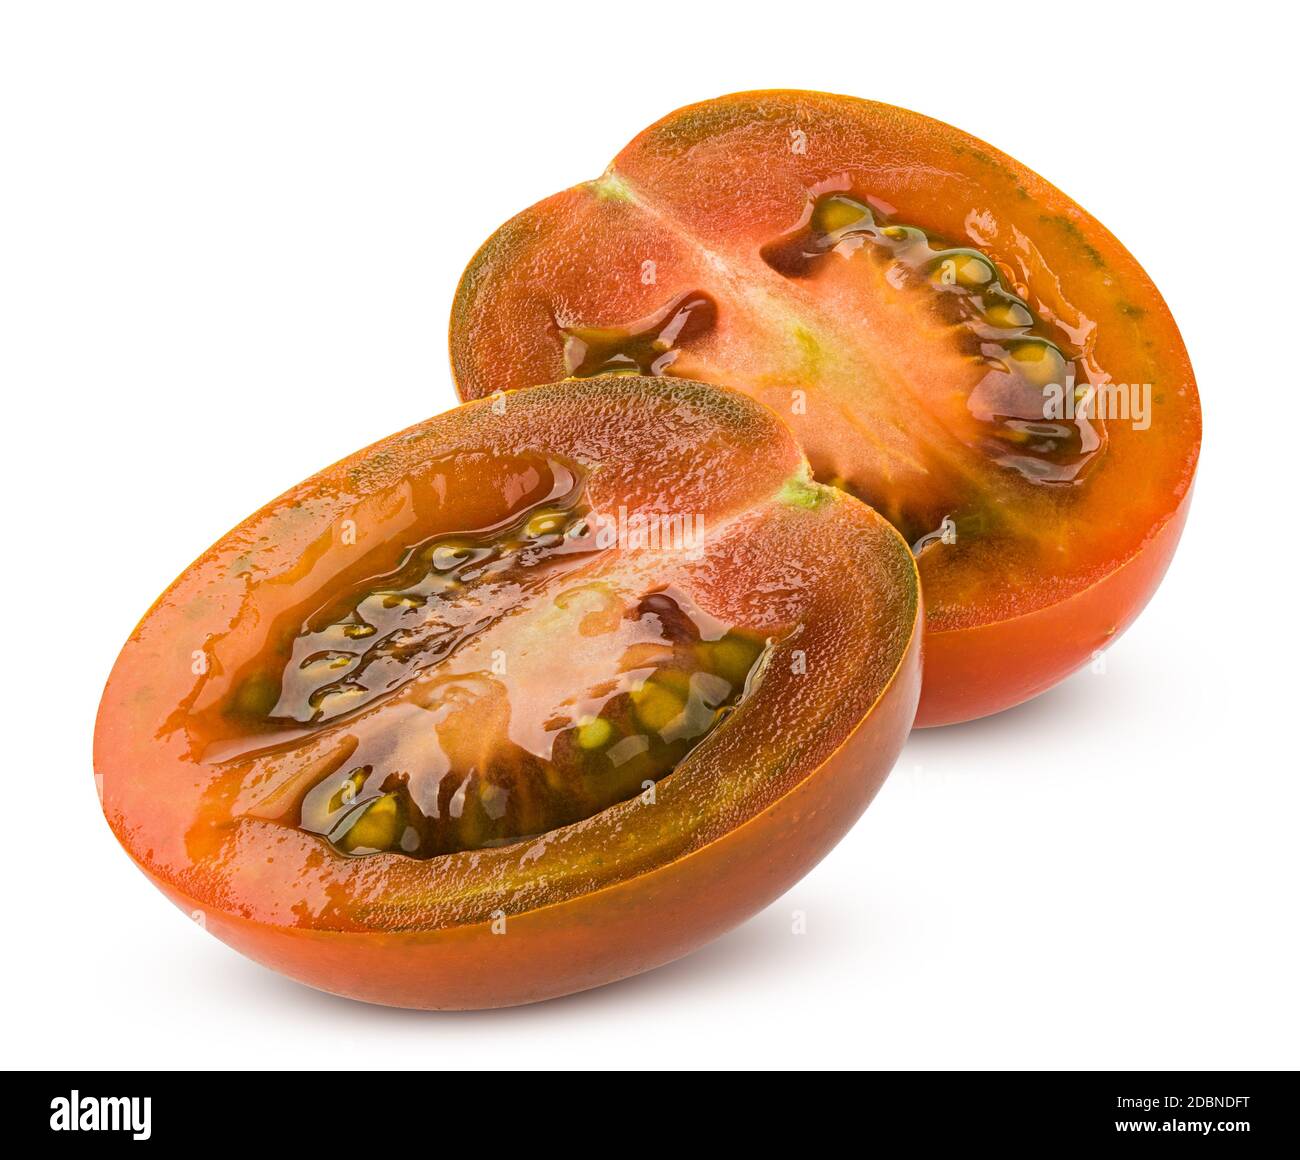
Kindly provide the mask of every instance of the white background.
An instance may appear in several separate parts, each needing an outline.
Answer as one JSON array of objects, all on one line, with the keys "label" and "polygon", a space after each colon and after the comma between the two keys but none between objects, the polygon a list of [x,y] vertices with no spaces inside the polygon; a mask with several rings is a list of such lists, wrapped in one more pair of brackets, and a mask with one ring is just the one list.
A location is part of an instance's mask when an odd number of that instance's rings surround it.
[{"label": "white background", "polygon": [[[11,1067],[374,1066],[1187,1067],[1298,1066],[1295,545],[1296,381],[1288,346],[1296,337],[1293,39],[1280,6],[1106,5],[714,6],[655,4],[5,4],[0,22],[0,379],[4,408],[4,720],[2,1065]],[[1031,705],[967,726],[915,735],[871,811],[825,862],[764,914],[690,958],[632,981],[526,1010],[452,1015],[378,1009],[312,992],[244,959],[192,925],[135,870],[102,821],[91,776],[91,736],[98,696],[118,649],[157,593],[207,545],[270,497],[348,452],[453,404],[444,331],[457,276],[481,240],[516,210],[598,173],[635,132],[685,102],[757,87],[807,87],[884,99],[952,122],[1020,158],[1100,217],[1144,262],[1181,324],[1200,382],[1207,427],[1198,490],[1180,553],[1151,607],[1107,655],[1105,674],[1081,673]]]}]

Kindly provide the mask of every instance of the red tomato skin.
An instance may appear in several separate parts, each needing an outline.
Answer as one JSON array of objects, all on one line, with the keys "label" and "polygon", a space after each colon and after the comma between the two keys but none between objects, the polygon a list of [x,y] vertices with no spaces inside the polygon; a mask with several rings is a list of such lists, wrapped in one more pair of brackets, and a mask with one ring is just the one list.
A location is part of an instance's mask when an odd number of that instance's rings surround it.
[{"label": "red tomato skin", "polygon": [[959,723],[992,715],[1030,700],[1088,664],[1115,641],[1139,615],[1157,589],[1171,561],[1187,519],[1192,491],[1190,487],[1173,514],[1126,564],[1066,600],[1013,619],[947,632],[927,632],[924,643],[926,678],[915,723],[918,729]]}]

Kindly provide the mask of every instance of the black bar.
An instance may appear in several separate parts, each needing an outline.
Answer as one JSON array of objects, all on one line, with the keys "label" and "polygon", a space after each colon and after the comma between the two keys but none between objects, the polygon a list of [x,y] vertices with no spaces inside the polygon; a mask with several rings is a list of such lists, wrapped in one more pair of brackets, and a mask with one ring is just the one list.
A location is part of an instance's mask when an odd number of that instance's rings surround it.
[{"label": "black bar", "polygon": [[671,1085],[610,1073],[558,1078],[542,1113],[537,1076],[381,1071],[342,1058],[335,1072],[10,1072],[5,1082],[7,1137],[40,1143],[73,1140],[92,1148],[107,1142],[212,1147],[287,1144],[359,1145],[369,1155],[411,1151],[423,1137],[430,1147],[447,1146],[447,1126],[467,1145],[501,1140],[516,1149],[535,1133],[553,1147],[558,1126],[565,1123],[573,1145],[608,1138],[607,1131],[653,1135],[702,1116],[720,1134],[771,1130],[803,1137],[810,1147],[831,1140],[824,1132],[859,1131],[863,1145],[900,1138],[916,1144],[991,1142],[1081,1145],[1119,1143],[1146,1151],[1157,1141],[1201,1141],[1198,1147],[1239,1152],[1245,1144],[1293,1148],[1300,1108],[1294,1072],[978,1072],[849,1073],[833,1077],[753,1074],[720,1088],[709,1074]]}]

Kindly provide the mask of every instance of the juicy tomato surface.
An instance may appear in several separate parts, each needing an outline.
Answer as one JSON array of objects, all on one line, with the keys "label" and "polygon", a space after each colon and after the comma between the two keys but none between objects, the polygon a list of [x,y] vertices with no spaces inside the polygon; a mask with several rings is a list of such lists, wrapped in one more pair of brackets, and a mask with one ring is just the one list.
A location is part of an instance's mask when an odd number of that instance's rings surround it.
[{"label": "juicy tomato surface", "polygon": [[521,1004],[599,985],[679,957],[774,900],[826,853],[867,805],[904,744],[919,696],[922,616],[915,560],[887,521],[844,492],[812,482],[800,448],[775,415],[743,394],[683,380],[594,378],[473,402],[360,451],[270,503],[204,553],[159,599],[125,646],[103,693],[94,746],[105,814],[119,840],[158,886],[220,938],[261,962],[329,992],[402,1007],[459,1008]]},{"label": "juicy tomato surface", "polygon": [[1200,409],[1193,373],[1175,323],[1153,284],[1120,242],[1061,192],[1008,156],[947,125],[895,107],[817,92],[759,92],[734,95],[678,110],[637,136],[602,176],[541,202],[504,225],[475,255],[458,288],[451,319],[451,364],[463,399],[568,377],[615,373],[679,376],[735,386],[769,405],[791,424],[818,478],[862,498],[896,525],[918,557],[927,610],[925,678],[918,725],[943,724],[996,712],[1045,690],[1109,644],[1139,612],[1165,572],[1185,519],[1200,442]]}]

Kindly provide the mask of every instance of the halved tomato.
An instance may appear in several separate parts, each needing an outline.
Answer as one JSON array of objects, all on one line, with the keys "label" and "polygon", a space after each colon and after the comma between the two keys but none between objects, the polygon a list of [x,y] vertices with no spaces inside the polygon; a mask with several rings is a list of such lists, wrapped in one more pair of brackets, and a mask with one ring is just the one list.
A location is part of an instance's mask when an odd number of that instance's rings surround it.
[{"label": "halved tomato", "polygon": [[1105,647],[1135,617],[1161,579],[1184,524],[1199,449],[1200,409],[1191,367],[1173,320],[1153,284],[1119,241],[1062,193],[1009,157],[949,126],[895,107],[818,93],[760,92],[729,96],[676,111],[635,138],[602,177],[545,200],[507,223],[479,250],[462,278],[451,317],[451,358],[462,398],[592,373],[656,374],[727,383],[768,404],[790,422],[819,480],[844,488],[884,513],[914,547],[927,597],[926,672],[918,725],[942,724],[989,714],[1042,692]]},{"label": "halved tomato", "polygon": [[119,840],[159,887],[224,941],[288,975],[337,994],[406,1007],[453,1008],[518,1004],[595,986],[677,958],[775,899],[824,855],[864,809],[897,756],[912,722],[920,686],[920,586],[908,547],[886,521],[845,493],[813,483],[797,444],[772,413],[741,394],[681,380],[598,378],[473,403],[387,439],[322,472],[254,514],[193,564],[156,603],[123,650],[104,693],[94,743],[105,813]]}]

